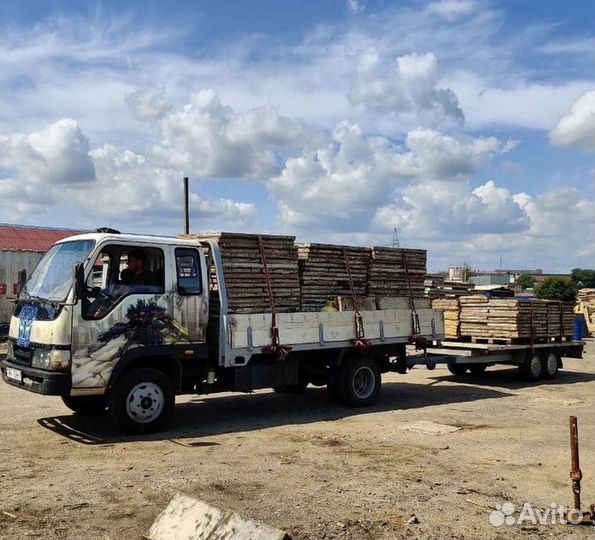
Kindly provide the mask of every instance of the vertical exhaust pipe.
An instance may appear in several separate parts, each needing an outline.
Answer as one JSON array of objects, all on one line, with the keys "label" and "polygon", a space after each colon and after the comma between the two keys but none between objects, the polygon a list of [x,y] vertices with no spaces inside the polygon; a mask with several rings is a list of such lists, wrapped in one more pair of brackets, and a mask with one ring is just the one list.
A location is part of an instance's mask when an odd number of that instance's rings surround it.
[{"label": "vertical exhaust pipe", "polygon": [[190,234],[189,211],[189,178],[184,176],[184,221],[184,234]]}]

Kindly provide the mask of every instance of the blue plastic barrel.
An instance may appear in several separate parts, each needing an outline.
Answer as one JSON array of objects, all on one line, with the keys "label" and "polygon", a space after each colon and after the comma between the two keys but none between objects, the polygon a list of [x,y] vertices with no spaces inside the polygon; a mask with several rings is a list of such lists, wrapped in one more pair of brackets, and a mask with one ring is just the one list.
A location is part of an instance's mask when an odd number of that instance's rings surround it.
[{"label": "blue plastic barrel", "polygon": [[583,327],[585,325],[584,316],[583,314],[580,314],[575,317],[574,325],[574,329],[573,340],[575,341],[579,341],[582,339]]}]

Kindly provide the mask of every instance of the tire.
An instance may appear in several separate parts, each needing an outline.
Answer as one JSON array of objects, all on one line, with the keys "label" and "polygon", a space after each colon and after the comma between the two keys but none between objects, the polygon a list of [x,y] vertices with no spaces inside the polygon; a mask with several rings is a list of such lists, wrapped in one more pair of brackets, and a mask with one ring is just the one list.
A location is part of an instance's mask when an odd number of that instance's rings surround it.
[{"label": "tire", "polygon": [[301,382],[296,384],[290,385],[285,385],[273,387],[273,390],[278,393],[291,394],[300,394],[304,392],[308,386],[308,382]]},{"label": "tire", "polygon": [[546,379],[554,379],[558,375],[559,363],[559,359],[557,355],[551,352],[550,353],[546,353],[541,357],[542,363],[542,369],[541,376]]},{"label": "tire", "polygon": [[372,405],[377,401],[381,387],[381,373],[377,364],[374,360],[364,357],[352,357],[340,365],[337,377],[336,386],[337,395],[340,403],[347,406],[356,407],[364,407]]},{"label": "tire", "polygon": [[152,433],[161,430],[170,420],[173,413],[175,402],[175,397],[171,380],[161,371],[150,368],[141,368],[130,371],[117,381],[108,398],[108,414],[115,425],[125,433],[134,434]]},{"label": "tire", "polygon": [[105,396],[63,396],[62,401],[69,409],[75,413],[83,415],[99,415],[104,413],[107,405],[107,401]]},{"label": "tire", "polygon": [[468,369],[468,366],[463,364],[452,364],[448,363],[447,367],[451,374],[458,376],[461,376],[466,374]]},{"label": "tire", "polygon": [[519,365],[519,374],[524,381],[534,382],[540,379],[542,375],[542,361],[540,356],[536,353],[531,353],[529,352],[526,357],[525,361]]},{"label": "tire", "polygon": [[479,375],[483,374],[486,370],[487,368],[487,364],[473,364],[469,366],[469,371],[474,375]]}]

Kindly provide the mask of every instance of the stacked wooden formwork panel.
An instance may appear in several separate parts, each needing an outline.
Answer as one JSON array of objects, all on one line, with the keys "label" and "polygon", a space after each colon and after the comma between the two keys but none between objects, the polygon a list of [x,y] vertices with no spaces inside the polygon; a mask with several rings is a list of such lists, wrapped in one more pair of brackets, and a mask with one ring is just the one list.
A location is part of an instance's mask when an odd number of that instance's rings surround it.
[{"label": "stacked wooden formwork panel", "polygon": [[461,337],[497,339],[512,341],[546,340],[564,338],[572,334],[573,313],[570,305],[563,303],[544,300],[511,298],[490,298],[479,295],[473,295],[459,298],[460,310],[460,333]]},{"label": "stacked wooden formwork panel", "polygon": [[367,284],[367,272],[370,255],[369,248],[312,243],[302,243],[297,245],[299,261],[299,268],[301,295],[301,311],[318,311],[323,308],[328,301],[334,301],[339,296],[352,296],[349,274],[352,282],[355,295],[361,297],[366,296]]},{"label": "stacked wooden formwork panel", "polygon": [[411,293],[415,296],[424,296],[424,283],[427,271],[427,254],[426,250],[383,247],[374,246],[371,250],[368,271],[368,294],[372,296],[407,296]]},{"label": "stacked wooden formwork panel", "polygon": [[[260,235],[237,233],[220,232],[186,235],[185,238],[192,238],[200,240],[216,240],[219,247],[227,292],[228,313],[251,313],[270,312],[272,307],[269,295],[265,270],[265,260],[276,310],[280,312],[289,312],[298,311],[300,306],[300,292],[297,249],[294,236]],[[211,290],[216,290],[217,286],[215,273],[211,271]]]},{"label": "stacked wooden formwork panel", "polygon": [[457,339],[460,335],[460,307],[458,298],[437,298],[432,301],[432,308],[443,310],[445,330],[445,337],[448,339]]}]

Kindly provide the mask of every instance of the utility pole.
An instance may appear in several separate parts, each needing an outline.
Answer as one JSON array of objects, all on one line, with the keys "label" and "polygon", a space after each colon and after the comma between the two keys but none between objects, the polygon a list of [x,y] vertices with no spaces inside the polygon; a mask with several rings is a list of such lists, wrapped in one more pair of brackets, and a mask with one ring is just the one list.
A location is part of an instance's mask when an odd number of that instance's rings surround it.
[{"label": "utility pole", "polygon": [[399,237],[398,228],[394,226],[393,231],[393,236],[391,244],[393,248],[398,248],[402,247],[402,245]]},{"label": "utility pole", "polygon": [[188,176],[183,178],[184,198],[184,233],[188,235],[190,231],[189,214],[189,180]]}]

